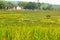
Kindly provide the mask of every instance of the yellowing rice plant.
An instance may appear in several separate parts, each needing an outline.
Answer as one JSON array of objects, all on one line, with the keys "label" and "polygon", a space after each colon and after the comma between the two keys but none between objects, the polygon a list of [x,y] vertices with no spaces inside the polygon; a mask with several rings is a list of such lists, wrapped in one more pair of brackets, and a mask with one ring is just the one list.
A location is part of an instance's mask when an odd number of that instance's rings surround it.
[{"label": "yellowing rice plant", "polygon": [[0,18],[18,18],[22,15],[18,14],[2,14],[1,13]]},{"label": "yellowing rice plant", "polygon": [[[24,11],[20,10],[19,11],[16,10],[16,11],[4,11],[2,10],[2,12],[0,12],[0,40],[60,40],[60,21],[58,19],[60,19],[60,18],[57,17],[60,16],[59,12],[56,11],[57,13],[55,13],[55,11],[54,12],[53,11],[48,11],[49,13],[47,13],[47,11],[43,11],[43,10],[37,10],[37,11],[34,11],[34,10],[31,11],[31,10],[24,10]],[[51,18],[50,19],[47,19],[44,17],[49,14],[51,15]],[[53,17],[53,16],[55,16]],[[57,21],[59,21],[57,22]],[[1,11],[1,10],[0,10]],[[59,22],[59,23],[58,23]]]}]

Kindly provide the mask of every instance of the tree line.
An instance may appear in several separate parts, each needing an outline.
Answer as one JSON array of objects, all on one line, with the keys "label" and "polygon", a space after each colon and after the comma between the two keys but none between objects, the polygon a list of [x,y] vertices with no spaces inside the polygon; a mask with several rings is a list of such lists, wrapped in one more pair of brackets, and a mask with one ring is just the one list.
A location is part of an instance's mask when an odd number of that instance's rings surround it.
[{"label": "tree line", "polygon": [[17,2],[16,4],[13,2],[1,1],[0,2],[0,9],[6,9],[6,7],[10,6],[15,7],[13,6],[18,6],[18,5],[24,8],[25,9],[30,9],[35,10],[33,9],[45,10],[52,10],[53,9],[51,4],[44,5],[46,4],[44,3],[42,3],[38,2],[40,3],[36,2]]}]

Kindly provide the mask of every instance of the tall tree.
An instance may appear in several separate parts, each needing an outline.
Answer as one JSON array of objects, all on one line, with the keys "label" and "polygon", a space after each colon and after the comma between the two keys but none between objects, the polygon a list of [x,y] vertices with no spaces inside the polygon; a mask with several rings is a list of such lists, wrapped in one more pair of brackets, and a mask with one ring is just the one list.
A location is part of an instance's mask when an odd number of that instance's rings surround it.
[{"label": "tall tree", "polygon": [[19,2],[18,5],[24,7],[25,8],[27,6],[28,2]]},{"label": "tall tree", "polygon": [[38,8],[39,10],[41,5],[39,1],[39,0],[37,0],[38,2]]},{"label": "tall tree", "polygon": [[0,1],[0,9],[3,9],[5,6],[5,2],[4,1]]}]

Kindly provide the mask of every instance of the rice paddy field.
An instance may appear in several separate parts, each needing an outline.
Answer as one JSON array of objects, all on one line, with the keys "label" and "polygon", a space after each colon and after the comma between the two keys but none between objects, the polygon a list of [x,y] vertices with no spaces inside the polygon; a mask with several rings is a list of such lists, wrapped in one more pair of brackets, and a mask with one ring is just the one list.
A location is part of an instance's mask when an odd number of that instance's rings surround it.
[{"label": "rice paddy field", "polygon": [[[43,11],[45,10],[17,10],[19,11],[15,10],[0,10],[0,40],[60,40],[60,11],[58,10],[59,11],[53,10],[49,10],[51,11],[47,10]],[[50,15],[49,19],[45,16]]]}]

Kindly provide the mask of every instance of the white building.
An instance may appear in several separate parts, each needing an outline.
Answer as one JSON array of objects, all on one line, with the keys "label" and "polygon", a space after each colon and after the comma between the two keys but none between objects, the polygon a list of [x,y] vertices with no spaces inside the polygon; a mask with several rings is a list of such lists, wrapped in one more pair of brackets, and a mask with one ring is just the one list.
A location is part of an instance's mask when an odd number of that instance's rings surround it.
[{"label": "white building", "polygon": [[22,7],[18,6],[17,5],[16,10],[20,10],[24,8]]},{"label": "white building", "polygon": [[16,7],[11,6],[7,6],[9,7],[6,7],[6,9],[11,10],[20,10],[24,8],[20,6],[14,6]]}]

